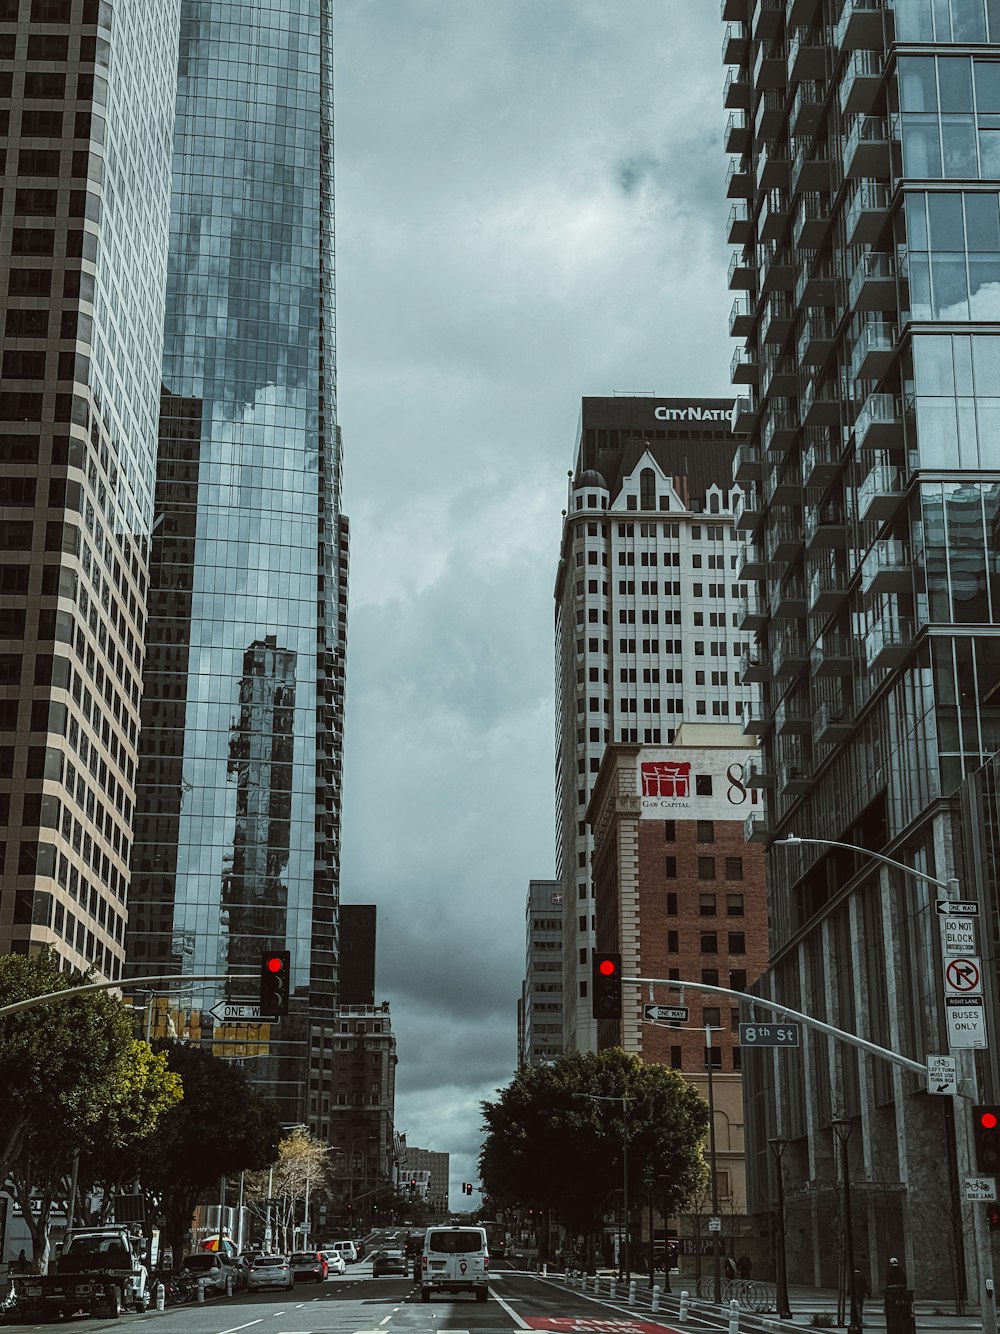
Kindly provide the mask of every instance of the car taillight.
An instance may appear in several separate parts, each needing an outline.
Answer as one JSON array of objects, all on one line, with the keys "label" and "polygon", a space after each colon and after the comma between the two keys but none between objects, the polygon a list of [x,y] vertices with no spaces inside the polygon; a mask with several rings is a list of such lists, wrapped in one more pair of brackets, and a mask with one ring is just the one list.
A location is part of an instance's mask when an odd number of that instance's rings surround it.
[{"label": "car taillight", "polygon": [[428,1261],[426,1255],[421,1257],[421,1265],[422,1269],[426,1269],[428,1266]]}]

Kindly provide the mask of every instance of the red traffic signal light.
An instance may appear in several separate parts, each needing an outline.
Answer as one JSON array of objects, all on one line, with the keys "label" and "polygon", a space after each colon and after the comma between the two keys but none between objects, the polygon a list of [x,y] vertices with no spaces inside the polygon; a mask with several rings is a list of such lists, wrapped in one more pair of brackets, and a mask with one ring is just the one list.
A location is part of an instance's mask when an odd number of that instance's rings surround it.
[{"label": "red traffic signal light", "polygon": [[617,952],[604,952],[594,951],[592,957],[592,999],[593,1015],[595,1019],[621,1019],[621,954]]},{"label": "red traffic signal light", "polygon": [[977,1167],[980,1172],[987,1175],[997,1175],[1000,1171],[1000,1106],[977,1106],[973,1108],[974,1127],[974,1141]]},{"label": "red traffic signal light", "polygon": [[261,952],[260,967],[260,983],[259,1000],[261,1016],[267,1018],[280,1018],[288,1013],[289,991],[290,951],[270,950]]},{"label": "red traffic signal light", "polygon": [[987,1223],[989,1231],[995,1231],[1000,1230],[1000,1204],[994,1203],[989,1203],[986,1208]]}]

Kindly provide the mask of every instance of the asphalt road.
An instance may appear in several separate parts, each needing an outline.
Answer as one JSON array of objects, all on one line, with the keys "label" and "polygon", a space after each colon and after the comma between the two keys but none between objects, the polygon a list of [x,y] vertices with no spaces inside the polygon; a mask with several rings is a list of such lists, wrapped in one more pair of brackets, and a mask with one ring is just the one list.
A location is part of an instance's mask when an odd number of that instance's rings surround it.
[{"label": "asphalt road", "polygon": [[[621,1306],[563,1289],[535,1275],[518,1272],[501,1262],[491,1276],[489,1302],[477,1303],[471,1295],[444,1296],[423,1304],[411,1279],[399,1277],[372,1278],[370,1261],[364,1261],[322,1283],[300,1282],[293,1292],[245,1293],[233,1298],[209,1298],[203,1305],[189,1304],[143,1315],[124,1314],[118,1321],[80,1316],[58,1323],[85,1331],[116,1331],[147,1334],[294,1334],[517,1334],[518,1330],[533,1329],[562,1334],[662,1334],[670,1326],[650,1323],[649,1315],[631,1315]],[[32,1332],[51,1331],[52,1325],[16,1324],[10,1328]]]}]

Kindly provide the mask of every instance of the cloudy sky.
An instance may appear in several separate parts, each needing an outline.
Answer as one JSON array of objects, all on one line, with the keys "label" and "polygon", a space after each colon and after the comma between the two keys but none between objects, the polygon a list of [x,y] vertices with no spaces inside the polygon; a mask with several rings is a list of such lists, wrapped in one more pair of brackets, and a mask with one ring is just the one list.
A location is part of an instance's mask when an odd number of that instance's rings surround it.
[{"label": "cloudy sky", "polygon": [[581,396],[619,391],[691,397],[729,394],[726,266],[721,41],[717,0],[337,0],[338,411],[345,438],[345,507],[352,523],[343,899],[379,906],[378,991],[390,1003],[398,1045],[396,1125],[416,1145],[451,1153],[453,1206],[463,1180],[474,1180],[481,1133],[479,1102],[514,1077],[517,1002],[524,965],[527,881],[554,875],[553,584]]}]

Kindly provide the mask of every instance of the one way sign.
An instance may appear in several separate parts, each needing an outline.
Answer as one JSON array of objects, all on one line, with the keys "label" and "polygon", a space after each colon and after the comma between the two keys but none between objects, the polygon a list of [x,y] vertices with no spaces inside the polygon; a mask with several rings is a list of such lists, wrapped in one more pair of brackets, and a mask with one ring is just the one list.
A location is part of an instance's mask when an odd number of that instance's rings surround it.
[{"label": "one way sign", "polygon": [[689,1007],[681,1006],[669,1006],[654,1004],[646,1004],[644,1008],[644,1020],[656,1021],[687,1022],[689,1015]]}]

